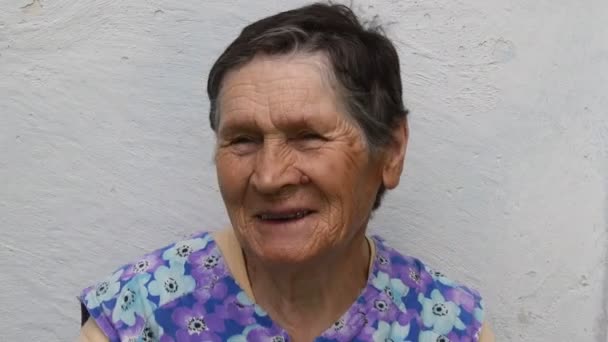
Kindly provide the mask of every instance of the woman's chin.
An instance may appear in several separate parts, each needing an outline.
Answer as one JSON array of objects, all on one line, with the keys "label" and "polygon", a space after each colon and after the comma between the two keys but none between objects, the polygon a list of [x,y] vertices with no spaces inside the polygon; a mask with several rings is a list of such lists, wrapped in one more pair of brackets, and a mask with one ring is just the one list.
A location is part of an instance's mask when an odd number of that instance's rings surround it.
[{"label": "woman's chin", "polygon": [[319,253],[313,249],[307,249],[303,245],[298,248],[287,248],[279,245],[269,244],[265,244],[256,253],[259,259],[267,266],[287,266],[296,267],[299,265],[304,265],[313,262],[318,256]]},{"label": "woman's chin", "polygon": [[254,225],[255,245],[254,247],[259,258],[267,262],[275,264],[292,264],[305,263],[314,259],[322,254],[323,246],[329,239],[321,239],[318,223],[313,215],[308,216],[292,222],[265,222],[259,221]]}]

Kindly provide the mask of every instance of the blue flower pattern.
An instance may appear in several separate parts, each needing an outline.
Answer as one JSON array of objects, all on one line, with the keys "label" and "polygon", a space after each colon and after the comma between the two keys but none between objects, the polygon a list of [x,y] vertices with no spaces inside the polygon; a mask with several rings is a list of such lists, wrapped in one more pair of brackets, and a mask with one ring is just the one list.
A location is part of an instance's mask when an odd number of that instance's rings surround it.
[{"label": "blue flower pattern", "polygon": [[[287,333],[271,319],[266,312],[249,298],[229,272],[218,247],[210,233],[200,233],[190,239],[173,244],[155,252],[162,264],[142,273],[125,271],[133,269],[133,265],[123,266],[109,277],[82,292],[80,298],[92,317],[112,342],[122,341],[167,342],[226,341],[230,342],[289,341]],[[477,341],[483,320],[483,303],[478,293],[449,279],[439,272],[432,271],[416,259],[402,255],[390,247],[379,237],[373,237],[378,256],[373,262],[369,282],[359,297],[342,317],[317,338],[315,342],[336,341],[401,341],[444,342]],[[203,266],[209,268],[209,272],[200,272],[200,261],[207,255],[211,257]],[[213,295],[200,296],[200,289],[217,288]],[[195,318],[184,320],[188,312],[198,312]]]},{"label": "blue flower pattern", "polygon": [[244,291],[242,291],[237,294],[236,299],[241,305],[246,306],[254,306],[254,310],[258,316],[263,317],[261,316],[266,316],[267,314],[261,307],[257,305],[248,297]]},{"label": "blue flower pattern", "polygon": [[148,286],[151,295],[159,297],[159,305],[161,306],[174,300],[182,296],[187,293],[191,293],[195,288],[195,281],[193,277],[185,274],[185,266],[179,263],[175,263],[169,267],[165,266],[160,266],[154,273],[154,280]]},{"label": "blue flower pattern", "polygon": [[398,322],[394,322],[391,324],[380,320],[377,330],[373,333],[373,341],[376,342],[402,341],[406,341],[406,338],[409,334],[410,328],[409,324],[402,327]]},{"label": "blue flower pattern", "polygon": [[119,280],[124,270],[118,270],[110,276],[104,280],[95,285],[93,289],[87,293],[84,299],[88,307],[97,308],[101,303],[110,299],[114,297],[120,290],[120,284]]},{"label": "blue flower pattern", "polygon": [[210,239],[210,235],[207,234],[201,237],[198,237],[176,243],[162,253],[162,258],[172,264],[178,263],[179,264],[185,264],[191,254],[197,251],[205,248]]},{"label": "blue flower pattern", "polygon": [[150,274],[144,274],[135,277],[125,284],[117,298],[117,302],[112,314],[112,321],[117,322],[121,321],[129,326],[133,326],[136,320],[136,316],[142,316],[144,312],[153,310],[157,305],[149,300],[146,287],[140,285],[147,283],[150,278]]},{"label": "blue flower pattern", "polygon": [[384,292],[394,301],[397,306],[401,311],[405,311],[405,305],[402,299],[409,293],[409,288],[405,285],[401,279],[396,278],[392,278],[386,273],[380,271],[372,280],[372,285],[377,289]]},{"label": "blue flower pattern", "polygon": [[422,305],[422,318],[423,324],[427,327],[432,327],[434,331],[440,334],[446,334],[455,329],[464,330],[466,327],[459,317],[461,309],[455,303],[445,300],[443,295],[435,288],[431,293],[430,298],[425,297],[423,294],[419,294],[419,301]]}]

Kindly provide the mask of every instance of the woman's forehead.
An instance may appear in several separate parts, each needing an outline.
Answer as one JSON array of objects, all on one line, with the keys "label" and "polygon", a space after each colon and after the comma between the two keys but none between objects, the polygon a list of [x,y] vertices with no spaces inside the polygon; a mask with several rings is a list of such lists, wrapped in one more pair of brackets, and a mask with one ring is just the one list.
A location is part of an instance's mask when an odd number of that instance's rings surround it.
[{"label": "woman's forehead", "polygon": [[279,56],[259,56],[242,66],[229,72],[225,75],[219,97],[221,101],[227,102],[248,94],[253,94],[270,96],[276,94],[292,93],[303,95],[314,95],[325,91],[329,83],[325,81],[327,72],[325,58],[318,54],[292,54]]},{"label": "woman's forehead", "polygon": [[302,56],[266,57],[259,57],[242,67],[226,75],[219,99],[219,107],[221,114],[221,120],[224,124],[248,121],[264,116],[270,116],[275,120],[301,121],[313,118],[324,112],[335,112],[337,108],[336,97],[333,89],[329,86],[326,75],[323,74],[324,67],[320,66],[321,60],[318,56],[312,55]]}]

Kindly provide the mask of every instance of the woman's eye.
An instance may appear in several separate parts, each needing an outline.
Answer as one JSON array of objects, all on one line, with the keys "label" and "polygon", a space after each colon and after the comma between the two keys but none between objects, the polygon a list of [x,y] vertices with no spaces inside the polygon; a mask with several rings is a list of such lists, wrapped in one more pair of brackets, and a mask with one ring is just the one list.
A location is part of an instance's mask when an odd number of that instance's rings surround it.
[{"label": "woman's eye", "polygon": [[312,132],[304,132],[299,135],[298,138],[304,140],[324,140],[324,138],[320,135],[316,133]]},{"label": "woman's eye", "polygon": [[252,137],[246,136],[241,136],[233,139],[229,142],[233,145],[238,145],[243,144],[254,143],[255,141]]},{"label": "woman's eye", "polygon": [[295,136],[293,139],[294,146],[300,149],[307,150],[311,149],[313,150],[321,147],[328,140],[320,134],[313,132],[309,131],[305,131]]},{"label": "woman's eye", "polygon": [[255,151],[259,148],[261,141],[260,139],[254,136],[242,135],[244,136],[236,136],[227,140],[228,144],[226,146],[231,147],[233,151],[240,155],[245,155],[251,153]]}]

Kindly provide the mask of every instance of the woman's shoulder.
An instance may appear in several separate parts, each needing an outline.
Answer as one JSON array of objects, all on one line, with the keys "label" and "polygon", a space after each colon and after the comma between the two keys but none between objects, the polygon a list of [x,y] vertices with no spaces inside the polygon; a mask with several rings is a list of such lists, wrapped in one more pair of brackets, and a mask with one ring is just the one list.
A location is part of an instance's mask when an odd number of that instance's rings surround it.
[{"label": "woman's shoulder", "polygon": [[[175,242],[142,256],[135,261],[122,266],[97,283],[84,289],[79,297],[83,307],[83,317],[91,317],[110,339],[116,338],[125,339],[124,333],[130,329],[138,336],[146,328],[151,335],[158,335],[158,325],[151,321],[155,310],[195,291],[197,283],[213,279],[206,271],[211,270],[217,273],[216,267],[220,258],[219,251],[215,246],[211,232],[201,232],[183,240]],[[128,327],[119,334],[118,327]]]},{"label": "woman's shoulder", "polygon": [[421,332],[432,337],[434,333],[439,337],[451,334],[473,336],[479,334],[483,321],[484,312],[483,305],[483,300],[479,292],[473,288],[450,278],[443,273],[427,265],[418,258],[403,254],[390,246],[380,236],[373,236],[376,247],[372,281],[373,286],[379,289],[387,286],[391,288],[396,305],[408,309],[416,315],[421,325]]}]

